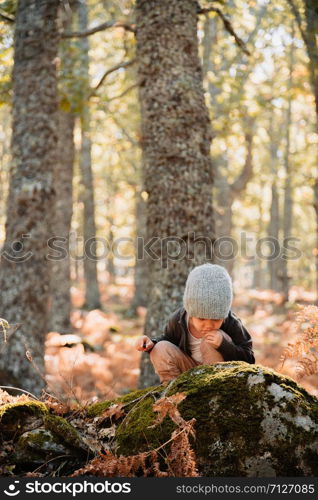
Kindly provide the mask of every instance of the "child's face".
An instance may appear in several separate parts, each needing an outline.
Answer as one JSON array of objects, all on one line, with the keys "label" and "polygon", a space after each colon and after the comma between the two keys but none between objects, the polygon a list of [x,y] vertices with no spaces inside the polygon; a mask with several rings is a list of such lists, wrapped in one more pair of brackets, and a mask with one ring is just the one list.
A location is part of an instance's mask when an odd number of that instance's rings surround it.
[{"label": "child's face", "polygon": [[219,329],[222,323],[223,323],[223,319],[206,319],[194,317],[190,317],[190,319],[194,327],[197,332],[204,335],[210,331]]}]

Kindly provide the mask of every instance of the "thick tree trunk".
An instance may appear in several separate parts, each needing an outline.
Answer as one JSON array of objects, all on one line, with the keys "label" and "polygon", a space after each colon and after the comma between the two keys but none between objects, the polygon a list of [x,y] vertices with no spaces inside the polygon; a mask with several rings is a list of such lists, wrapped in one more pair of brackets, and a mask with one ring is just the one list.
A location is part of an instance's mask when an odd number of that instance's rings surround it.
[{"label": "thick tree trunk", "polygon": [[6,237],[1,260],[0,275],[0,316],[5,318],[11,323],[21,323],[20,329],[2,347],[0,359],[0,377],[3,385],[16,385],[37,393],[43,385],[42,379],[35,375],[35,370],[26,356],[26,347],[42,374],[44,370],[44,341],[47,330],[49,286],[50,282],[50,263],[46,256],[48,251],[47,241],[51,235],[52,212],[54,204],[54,194],[53,175],[57,157],[57,92],[56,63],[58,36],[56,19],[58,4],[55,0],[19,0],[16,14],[13,80],[13,123],[12,146],[13,159],[7,210]]},{"label": "thick tree trunk", "polygon": [[[80,41],[82,53],[81,55],[84,87],[83,90],[83,107],[81,117],[81,139],[80,166],[83,186],[82,197],[84,205],[84,227],[83,232],[86,254],[84,258],[84,273],[86,289],[85,296],[85,308],[90,309],[101,308],[98,281],[96,250],[96,243],[95,203],[91,151],[92,145],[91,141],[90,118],[90,112],[88,100],[89,88],[89,43],[86,37]],[[79,21],[79,31],[86,31],[88,24],[88,18],[86,0],[80,0],[78,5]]]},{"label": "thick tree trunk", "polygon": [[[193,0],[164,0],[160,2],[153,0],[136,0],[138,74],[140,81],[140,97],[142,120],[142,141],[145,169],[145,189],[148,193],[147,208],[147,239],[152,255],[149,259],[149,277],[150,283],[148,307],[145,329],[145,334],[152,337],[160,335],[170,314],[181,304],[187,275],[194,266],[212,260],[212,247],[214,239],[214,225],[212,201],[213,178],[210,157],[211,130],[208,113],[204,100],[201,69],[198,54],[197,27],[197,2]],[[152,385],[157,379],[153,373],[148,354],[143,357],[140,386]],[[198,238],[206,238],[203,244],[198,243]],[[167,249],[167,238],[176,240],[170,242]]]},{"label": "thick tree trunk", "polygon": [[[294,0],[287,0],[291,7],[294,14],[308,53],[309,62],[308,66],[309,70],[310,81],[315,100],[316,120],[316,134],[318,134],[318,63],[318,40],[317,36],[318,30],[318,5],[316,0],[303,0],[304,6],[304,24],[303,21],[302,16],[297,4]],[[315,211],[316,219],[317,249],[318,247],[318,156],[317,158],[317,169],[314,190],[314,201],[313,205]],[[316,264],[316,291],[317,295],[316,299],[316,303],[318,306],[318,255],[317,253],[315,258]]]},{"label": "thick tree trunk", "polygon": [[[58,238],[56,244],[63,249],[64,257],[57,260],[52,260],[51,293],[50,329],[62,333],[68,332],[70,328],[70,323],[71,301],[70,294],[71,282],[70,269],[69,236],[71,227],[72,211],[72,187],[74,156],[74,124],[75,120],[73,114],[60,110],[58,119],[59,127],[58,150],[59,159],[56,165],[54,180],[54,184],[57,195],[55,206],[54,237]],[[63,242],[59,239],[63,237]]]}]

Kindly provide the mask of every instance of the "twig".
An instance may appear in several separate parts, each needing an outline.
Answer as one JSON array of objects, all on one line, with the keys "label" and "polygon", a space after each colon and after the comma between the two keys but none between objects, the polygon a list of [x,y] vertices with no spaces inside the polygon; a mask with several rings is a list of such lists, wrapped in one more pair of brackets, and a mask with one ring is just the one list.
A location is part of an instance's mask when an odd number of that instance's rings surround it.
[{"label": "twig", "polygon": [[[2,352],[6,346],[6,343],[7,345],[9,339],[13,336],[22,324],[23,323],[19,323],[14,325],[9,325],[9,329],[2,332],[4,335],[4,343],[1,347],[0,352],[1,354]],[[3,323],[2,325],[0,321],[0,325],[2,328],[3,330]],[[10,332],[11,328],[13,330]]]},{"label": "twig", "polygon": [[198,9],[198,14],[205,14],[209,12],[213,12],[217,13],[222,20],[225,28],[234,38],[238,46],[242,49],[245,54],[250,56],[251,55],[249,51],[246,46],[245,42],[236,34],[232,25],[229,19],[226,18],[226,17],[220,9],[216,7],[211,7],[209,8],[203,8],[199,10]]},{"label": "twig", "polygon": [[126,68],[132,65],[136,62],[136,59],[132,59],[131,61],[122,62],[118,64],[107,70],[106,71],[98,83],[92,90],[89,97],[91,97],[95,95],[97,90],[100,88],[107,76],[121,68]]},{"label": "twig", "polygon": [[93,28],[88,29],[82,32],[67,32],[61,33],[61,38],[65,39],[66,38],[83,38],[104,30],[114,27],[124,28],[126,31],[130,31],[131,32],[136,33],[136,29],[135,25],[131,25],[127,23],[123,22],[111,21],[110,21],[103,23]]},{"label": "twig", "polygon": [[120,94],[109,99],[108,98],[108,102],[118,99],[122,97],[132,90],[140,85],[140,82],[138,82],[130,86],[126,89]]},{"label": "twig", "polygon": [[38,467],[31,472],[34,473],[50,462],[51,462],[60,458],[70,457],[70,455],[59,455],[61,456],[57,456],[49,460],[42,464]]},{"label": "twig", "polygon": [[0,389],[11,389],[20,391],[24,393],[37,400],[38,401],[40,401],[37,397],[28,391],[15,387],[11,386],[0,386]]}]

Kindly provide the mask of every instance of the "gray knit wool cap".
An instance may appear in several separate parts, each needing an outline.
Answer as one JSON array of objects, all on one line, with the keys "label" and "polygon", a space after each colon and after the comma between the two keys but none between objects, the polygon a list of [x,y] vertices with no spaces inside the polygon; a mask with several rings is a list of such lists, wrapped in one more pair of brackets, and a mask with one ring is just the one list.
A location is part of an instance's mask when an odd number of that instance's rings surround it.
[{"label": "gray knit wool cap", "polygon": [[189,274],[186,282],[183,300],[183,304],[188,316],[207,319],[223,319],[227,317],[230,309],[233,297],[232,282],[227,270],[223,266],[208,263],[195,267]]}]

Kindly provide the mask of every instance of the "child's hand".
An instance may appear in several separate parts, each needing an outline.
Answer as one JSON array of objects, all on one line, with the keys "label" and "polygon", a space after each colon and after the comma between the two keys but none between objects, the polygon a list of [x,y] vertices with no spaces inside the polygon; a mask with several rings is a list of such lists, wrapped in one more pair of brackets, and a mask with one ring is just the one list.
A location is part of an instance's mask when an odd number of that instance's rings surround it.
[{"label": "child's hand", "polygon": [[138,351],[142,351],[146,352],[150,350],[154,345],[154,344],[149,337],[145,336],[142,336],[138,338],[135,344],[135,346]]},{"label": "child's hand", "polygon": [[223,338],[223,336],[221,330],[211,330],[211,332],[208,332],[204,337],[204,338],[212,347],[217,348],[221,345]]}]

